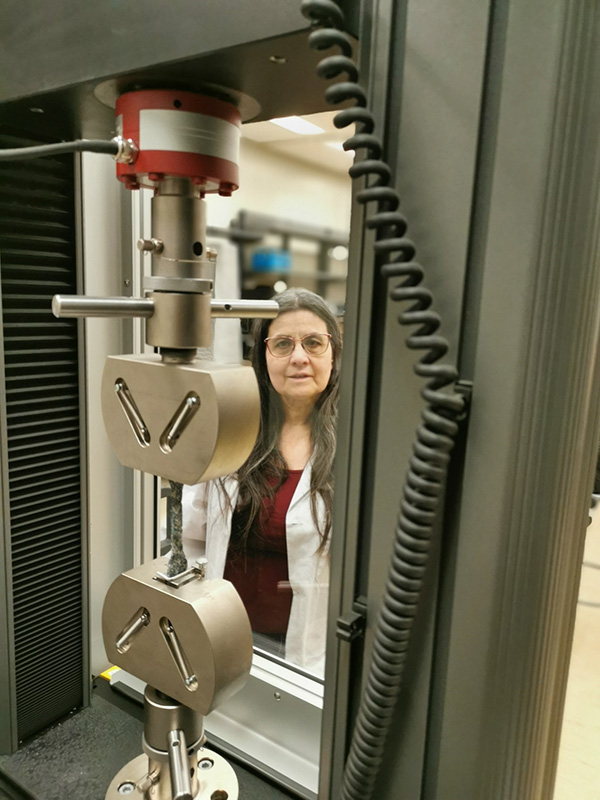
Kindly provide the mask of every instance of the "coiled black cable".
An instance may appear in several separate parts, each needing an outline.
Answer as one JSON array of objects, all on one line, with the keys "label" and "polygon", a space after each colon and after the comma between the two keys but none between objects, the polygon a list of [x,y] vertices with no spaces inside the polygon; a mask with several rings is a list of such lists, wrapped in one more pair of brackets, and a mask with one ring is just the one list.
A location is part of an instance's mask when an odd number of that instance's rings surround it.
[{"label": "coiled black cable", "polygon": [[4,149],[0,150],[0,161],[19,160],[43,157],[75,152],[91,152],[117,155],[119,151],[119,144],[114,140],[89,140],[83,139],[69,142],[63,142],[25,147]]},{"label": "coiled black cable", "polygon": [[447,340],[438,333],[440,318],[432,309],[432,294],[422,285],[424,269],[414,260],[415,246],[406,236],[407,220],[399,211],[400,197],[391,184],[391,170],[382,158],[383,147],[375,134],[374,118],[367,108],[367,98],[359,83],[358,69],[352,58],[352,43],[345,33],[343,12],[333,0],[303,0],[301,10],[313,25],[308,44],[315,50],[338,49],[340,53],[324,58],[317,66],[317,75],[328,80],[346,77],[326,88],[325,97],[332,106],[353,99],[354,106],[338,112],[333,123],[340,129],[356,123],[356,133],[344,143],[344,149],[365,151],[365,157],[348,170],[353,179],[366,178],[366,187],[357,192],[357,202],[375,211],[367,211],[366,226],[376,231],[375,252],[385,262],[381,269],[383,277],[402,279],[389,293],[393,300],[410,304],[398,317],[401,326],[418,326],[406,339],[407,347],[424,352],[413,369],[427,381],[421,392],[426,404],[418,429],[403,489],[391,561],[379,615],[375,625],[373,653],[345,767],[341,791],[341,800],[366,800],[371,797],[381,762],[394,708],[399,694],[413,624],[421,595],[436,518],[444,488],[450,456],[464,410],[464,397],[452,391],[458,375],[452,365],[439,363],[449,350]]}]

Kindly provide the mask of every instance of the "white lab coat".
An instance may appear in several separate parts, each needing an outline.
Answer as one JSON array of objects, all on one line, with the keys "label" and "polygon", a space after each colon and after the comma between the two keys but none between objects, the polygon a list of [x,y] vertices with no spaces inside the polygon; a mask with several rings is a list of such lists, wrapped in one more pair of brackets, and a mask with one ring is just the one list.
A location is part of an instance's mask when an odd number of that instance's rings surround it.
[{"label": "white lab coat", "polygon": [[[285,645],[285,656],[287,661],[320,677],[324,676],[324,664],[329,581],[329,559],[327,549],[322,553],[318,553],[320,538],[312,517],[309,492],[311,475],[310,463],[303,471],[286,516],[286,535],[289,579],[293,595]],[[237,503],[238,485],[236,477],[230,476],[224,480],[224,486],[231,503],[224,498],[217,481],[183,487],[183,535],[187,552],[194,549],[190,540],[206,540],[205,553],[208,560],[207,578],[219,578],[223,576],[231,530],[232,510]],[[320,519],[324,519],[324,504],[318,496],[317,509]]]}]

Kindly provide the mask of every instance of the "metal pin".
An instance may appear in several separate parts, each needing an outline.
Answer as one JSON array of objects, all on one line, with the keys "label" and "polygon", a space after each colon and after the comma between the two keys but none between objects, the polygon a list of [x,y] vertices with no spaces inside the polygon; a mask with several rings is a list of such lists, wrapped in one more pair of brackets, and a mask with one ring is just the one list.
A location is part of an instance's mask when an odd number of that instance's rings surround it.
[{"label": "metal pin", "polygon": [[132,639],[145,627],[150,623],[150,614],[146,608],[140,607],[133,617],[129,621],[119,635],[115,643],[115,647],[119,653],[124,654],[130,647]]},{"label": "metal pin", "polygon": [[187,426],[200,407],[200,399],[197,394],[191,392],[186,396],[167,426],[160,439],[161,449],[166,452],[170,453]]},{"label": "metal pin", "polygon": [[52,313],[59,318],[104,317],[132,318],[141,317],[150,317],[154,312],[154,304],[152,300],[147,298],[107,297],[93,297],[73,295],[55,295],[52,300]]},{"label": "metal pin", "polygon": [[172,800],[193,800],[187,753],[187,745],[184,732],[181,730],[170,730],[167,736],[167,744],[172,794]]},{"label": "metal pin", "polygon": [[115,391],[119,402],[127,418],[139,444],[143,447],[149,446],[151,441],[150,433],[142,417],[124,380],[119,377],[115,383]]},{"label": "metal pin", "polygon": [[276,301],[264,300],[266,301],[254,300],[211,300],[211,316],[214,318],[226,317],[245,318],[275,318],[279,312],[279,307]]},{"label": "metal pin", "polygon": [[167,645],[186,688],[190,691],[195,691],[198,687],[198,681],[196,677],[192,672],[181,646],[173,625],[167,618],[163,617],[160,621],[160,626],[164,636]]}]

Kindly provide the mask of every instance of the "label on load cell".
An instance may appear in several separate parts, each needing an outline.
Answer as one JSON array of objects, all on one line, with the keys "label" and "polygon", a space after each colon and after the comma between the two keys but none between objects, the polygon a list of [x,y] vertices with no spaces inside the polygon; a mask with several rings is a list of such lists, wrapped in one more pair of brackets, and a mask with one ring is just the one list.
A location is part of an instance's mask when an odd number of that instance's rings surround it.
[{"label": "label on load cell", "polygon": [[166,151],[192,153],[224,159],[238,163],[240,130],[239,126],[222,119],[200,113],[159,109],[142,109],[139,113],[140,130],[139,137],[139,147],[141,151]]}]

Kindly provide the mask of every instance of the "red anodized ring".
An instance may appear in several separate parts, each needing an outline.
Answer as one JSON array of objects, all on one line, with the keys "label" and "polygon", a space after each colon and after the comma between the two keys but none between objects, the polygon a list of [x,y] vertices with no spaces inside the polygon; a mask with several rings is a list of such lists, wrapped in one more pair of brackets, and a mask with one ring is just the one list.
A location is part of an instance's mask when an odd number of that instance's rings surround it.
[{"label": "red anodized ring", "polygon": [[133,164],[117,164],[117,177],[130,188],[137,188],[141,185],[153,186],[165,176],[189,178],[205,192],[217,192],[226,196],[239,187],[238,155],[241,118],[239,111],[233,104],[219,99],[186,91],[160,90],[140,90],[124,94],[117,99],[116,108],[118,133],[124,138],[133,140],[140,150]]}]

